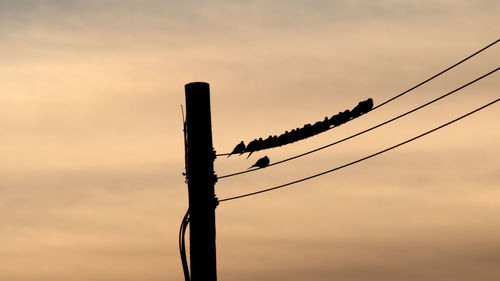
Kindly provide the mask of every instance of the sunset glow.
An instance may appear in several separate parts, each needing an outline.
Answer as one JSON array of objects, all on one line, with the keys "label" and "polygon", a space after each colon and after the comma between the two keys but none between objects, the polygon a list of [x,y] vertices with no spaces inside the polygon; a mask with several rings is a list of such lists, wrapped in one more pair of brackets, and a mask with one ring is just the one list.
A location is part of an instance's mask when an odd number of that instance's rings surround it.
[{"label": "sunset glow", "polygon": [[[433,75],[500,38],[500,2],[491,0],[461,1],[390,0],[244,1],[118,1],[76,0],[20,1],[0,0],[0,159],[0,281],[151,281],[184,279],[177,244],[179,225],[188,205],[184,171],[184,148],[180,105],[184,103],[184,85],[195,80],[210,83],[213,144],[218,153],[230,152],[238,142],[279,134],[354,107],[358,102],[372,97],[375,106]],[[399,281],[428,280],[497,281],[500,275],[500,108],[499,103],[437,132],[395,150],[322,177],[256,196],[221,203],[216,210],[218,280]],[[500,75],[500,71],[449,97],[397,121],[346,142],[293,161],[218,181],[214,189],[220,199],[278,185],[337,167],[403,141],[445,123],[499,97]],[[452,90],[500,66],[500,43],[455,69],[383,107],[319,135],[292,144],[244,156],[218,157],[214,167],[218,176],[245,170],[266,154],[271,163],[331,143],[396,116]]]}]

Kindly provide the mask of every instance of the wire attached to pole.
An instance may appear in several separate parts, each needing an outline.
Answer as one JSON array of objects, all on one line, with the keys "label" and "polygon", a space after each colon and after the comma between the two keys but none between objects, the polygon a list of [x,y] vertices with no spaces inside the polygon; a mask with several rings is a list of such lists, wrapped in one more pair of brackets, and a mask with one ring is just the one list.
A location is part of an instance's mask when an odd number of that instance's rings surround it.
[{"label": "wire attached to pole", "polygon": [[183,136],[184,142],[185,160],[185,172],[183,172],[183,176],[185,177],[185,182],[188,183],[189,176],[188,175],[188,155],[187,136],[187,125],[186,120],[184,114],[184,110],[182,104],[179,106],[181,107],[181,111],[183,123]]},{"label": "wire attached to pole", "polygon": [[179,232],[179,246],[181,261],[182,264],[185,281],[190,281],[190,277],[189,268],[187,261],[185,243],[185,233],[188,225],[190,221],[190,216],[189,207],[181,223],[180,229]]},{"label": "wire attached to pole", "polygon": [[[270,164],[264,168],[280,164],[318,151],[332,146],[348,140],[380,127],[401,118],[414,112],[427,106],[444,98],[457,92],[470,85],[475,83],[484,78],[494,73],[500,69],[499,67],[465,84],[447,93],[424,104],[379,124],[369,128],[345,138],[312,150],[307,152],[290,157]],[[247,170],[225,175],[218,177],[218,179],[221,179],[238,175],[259,170],[263,168]]]},{"label": "wire attached to pole", "polygon": [[219,200],[221,202],[228,201],[251,196],[270,191],[278,189],[308,180],[330,173],[352,165],[376,156],[418,139],[440,129],[441,129],[462,119],[485,108],[490,106],[494,104],[500,100],[500,99],[496,99],[491,102],[476,109],[470,112],[455,119],[433,129],[398,144],[385,149],[362,158],[329,170],[307,177],[287,183],[273,187],[246,194],[240,195]]}]

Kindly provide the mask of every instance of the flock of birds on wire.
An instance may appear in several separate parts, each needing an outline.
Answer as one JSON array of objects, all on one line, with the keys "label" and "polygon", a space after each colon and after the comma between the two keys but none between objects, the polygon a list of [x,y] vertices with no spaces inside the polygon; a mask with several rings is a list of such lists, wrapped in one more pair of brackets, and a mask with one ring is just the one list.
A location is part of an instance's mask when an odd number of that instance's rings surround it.
[{"label": "flock of birds on wire", "polygon": [[[307,124],[302,127],[288,131],[278,136],[270,136],[265,139],[261,138],[252,140],[247,145],[242,141],[236,145],[232,152],[227,156],[229,157],[234,154],[242,155],[244,153],[249,153],[248,158],[253,152],[277,147],[299,141],[326,131],[333,127],[339,126],[370,111],[373,107],[373,98],[368,99],[360,102],[351,110],[346,110],[335,115],[330,118],[326,117],[323,121],[319,121],[313,124]],[[267,167],[270,163],[270,159],[266,156],[261,158],[253,165],[248,169],[255,168],[262,168]]]}]

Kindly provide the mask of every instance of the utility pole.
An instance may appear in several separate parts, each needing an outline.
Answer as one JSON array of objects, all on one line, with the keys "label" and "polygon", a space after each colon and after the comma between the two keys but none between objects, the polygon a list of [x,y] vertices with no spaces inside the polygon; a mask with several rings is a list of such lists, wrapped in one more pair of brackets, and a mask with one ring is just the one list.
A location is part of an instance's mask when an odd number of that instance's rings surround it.
[{"label": "utility pole", "polygon": [[191,281],[217,281],[216,265],[215,224],[215,209],[218,203],[214,191],[214,185],[217,179],[214,170],[215,153],[212,142],[210,99],[209,83],[195,82],[185,85],[187,144],[187,177],[189,201],[190,223],[190,257]]}]

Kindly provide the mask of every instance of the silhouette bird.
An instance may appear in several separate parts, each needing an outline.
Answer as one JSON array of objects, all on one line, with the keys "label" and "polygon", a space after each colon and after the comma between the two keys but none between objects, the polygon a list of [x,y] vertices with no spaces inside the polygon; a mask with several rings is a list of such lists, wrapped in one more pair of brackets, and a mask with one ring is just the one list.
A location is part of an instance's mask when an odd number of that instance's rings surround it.
[{"label": "silhouette bird", "polygon": [[250,141],[248,145],[246,146],[245,151],[246,152],[250,152],[248,156],[247,155],[247,159],[251,154],[253,152],[254,152],[258,141],[259,140],[255,139],[251,141]]},{"label": "silhouette bird", "polygon": [[263,156],[265,157],[260,158],[255,164],[248,168],[249,169],[253,168],[254,167],[260,168],[264,168],[268,166],[270,162],[270,160],[267,156]]},{"label": "silhouette bird", "polygon": [[260,139],[255,139],[249,143],[245,150],[245,152],[249,152],[247,159],[251,156],[253,152],[260,150],[263,142],[262,138],[258,138]]},{"label": "silhouette bird", "polygon": [[352,118],[356,118],[363,114],[364,113],[363,110],[364,102],[359,102],[358,105],[357,105],[351,110],[351,114]]},{"label": "silhouette bird", "polygon": [[237,145],[236,145],[232,152],[227,156],[229,157],[233,154],[239,153],[240,155],[244,152],[246,147],[243,141],[242,141]]},{"label": "silhouette bird", "polygon": [[369,112],[373,107],[373,99],[371,98],[367,99],[366,101],[362,102],[361,109],[363,113],[363,114]]}]

